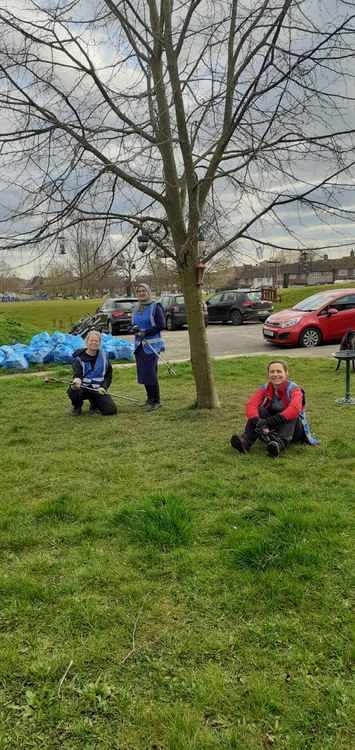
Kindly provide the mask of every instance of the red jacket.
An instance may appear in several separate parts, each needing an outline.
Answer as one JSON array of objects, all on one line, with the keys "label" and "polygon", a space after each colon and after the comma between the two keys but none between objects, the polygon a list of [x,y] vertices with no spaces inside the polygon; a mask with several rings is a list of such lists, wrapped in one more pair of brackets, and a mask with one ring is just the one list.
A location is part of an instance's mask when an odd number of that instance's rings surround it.
[{"label": "red jacket", "polygon": [[290,389],[291,381],[287,380],[276,388],[270,383],[261,386],[250,398],[247,403],[246,410],[246,415],[248,419],[259,417],[259,409],[262,405],[267,408],[271,403],[272,398],[274,391],[283,404],[285,408],[279,413],[288,421],[294,420],[300,415],[303,410],[304,401],[303,392],[301,388],[294,383]]}]

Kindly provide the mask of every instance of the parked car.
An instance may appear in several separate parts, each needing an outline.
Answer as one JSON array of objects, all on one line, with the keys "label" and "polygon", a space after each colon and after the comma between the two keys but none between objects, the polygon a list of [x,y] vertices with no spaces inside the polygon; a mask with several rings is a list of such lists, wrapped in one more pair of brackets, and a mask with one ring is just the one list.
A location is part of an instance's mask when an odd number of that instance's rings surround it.
[{"label": "parked car", "polygon": [[[158,301],[160,302],[164,310],[166,319],[166,328],[169,330],[175,330],[182,327],[187,324],[187,318],[184,297],[181,293],[176,294],[165,294],[160,297]],[[208,322],[208,316],[206,303],[203,303],[204,307],[204,312],[205,326]]]},{"label": "parked car", "polygon": [[313,347],[327,341],[340,341],[342,337],[349,328],[355,329],[355,288],[350,289],[336,289],[315,294],[296,304],[293,308],[283,310],[268,317],[263,329],[264,338],[274,344],[289,346]]},{"label": "parked car", "polygon": [[98,326],[100,330],[105,330],[113,335],[117,335],[128,331],[131,325],[131,320],[133,308],[137,304],[138,300],[136,297],[118,297],[107,299],[100,308],[98,308],[96,315],[100,315]]},{"label": "parked car", "polygon": [[233,325],[241,325],[247,320],[256,320],[264,322],[273,310],[272,302],[262,300],[262,295],[260,290],[235,290],[231,289],[222,291],[214,295],[207,301],[209,322],[219,322],[226,323],[230,321]]}]

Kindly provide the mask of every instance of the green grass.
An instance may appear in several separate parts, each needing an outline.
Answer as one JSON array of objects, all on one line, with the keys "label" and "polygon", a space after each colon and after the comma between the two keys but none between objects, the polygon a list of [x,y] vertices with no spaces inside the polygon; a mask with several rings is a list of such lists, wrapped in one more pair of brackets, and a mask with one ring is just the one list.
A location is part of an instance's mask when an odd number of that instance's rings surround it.
[{"label": "green grass", "polygon": [[[291,376],[306,387],[311,424],[322,442],[319,448],[294,446],[276,462],[266,456],[260,443],[250,456],[240,456],[229,447],[230,434],[242,427],[245,398],[262,380],[266,358],[244,358],[214,364],[223,407],[214,413],[189,410],[194,391],[189,364],[178,365],[176,379],[161,370],[161,389],[165,407],[153,414],[121,401],[118,417],[70,419],[64,388],[21,377],[8,379],[2,393],[2,430],[0,516],[1,581],[0,746],[3,750],[258,750],[270,746],[284,750],[349,750],[354,747],[351,660],[354,470],[355,466],[354,409],[335,406],[334,398],[343,393],[343,374],[335,375],[333,361],[291,360]],[[114,373],[113,391],[144,397],[131,369]]]},{"label": "green grass", "polygon": [[13,318],[5,316],[3,311],[0,309],[0,345],[5,345],[18,342],[22,343],[26,343],[30,340],[32,336],[38,332],[37,327],[32,325],[27,322],[19,322]]},{"label": "green grass", "polygon": [[30,331],[37,332],[46,330],[51,333],[58,329],[68,331],[72,326],[76,322],[86,315],[94,313],[98,306],[102,303],[102,299],[76,300],[48,300],[28,302],[10,303],[0,303],[0,343],[5,343],[3,336],[7,332],[1,329],[1,320],[7,320],[14,321],[26,327],[31,327]]}]

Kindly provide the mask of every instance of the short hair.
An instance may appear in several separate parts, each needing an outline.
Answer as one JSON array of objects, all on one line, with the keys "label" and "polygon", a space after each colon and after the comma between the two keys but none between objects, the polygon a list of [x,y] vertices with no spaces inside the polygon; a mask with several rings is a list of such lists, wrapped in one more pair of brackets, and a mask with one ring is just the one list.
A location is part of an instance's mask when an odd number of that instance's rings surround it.
[{"label": "short hair", "polygon": [[268,374],[271,366],[271,365],[276,364],[281,364],[285,372],[288,374],[288,365],[286,361],[280,359],[276,359],[271,361],[267,364],[267,370]]},{"label": "short hair", "polygon": [[98,336],[101,342],[101,332],[96,330],[91,330],[87,333],[85,341],[86,339],[86,341],[93,335]]}]

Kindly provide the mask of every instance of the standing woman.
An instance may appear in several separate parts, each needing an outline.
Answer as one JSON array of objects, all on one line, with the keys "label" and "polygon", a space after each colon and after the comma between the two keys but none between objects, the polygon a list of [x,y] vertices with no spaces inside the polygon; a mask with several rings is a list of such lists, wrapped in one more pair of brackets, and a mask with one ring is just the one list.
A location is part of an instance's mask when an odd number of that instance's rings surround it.
[{"label": "standing woman", "polygon": [[166,348],[160,334],[165,327],[165,318],[162,306],[152,299],[150,287],[145,284],[139,284],[137,290],[138,302],[132,317],[132,330],[135,335],[135,354],[137,370],[137,381],[145,386],[147,397],[146,405],[151,411],[160,408],[160,392],[158,378],[158,355]]}]

